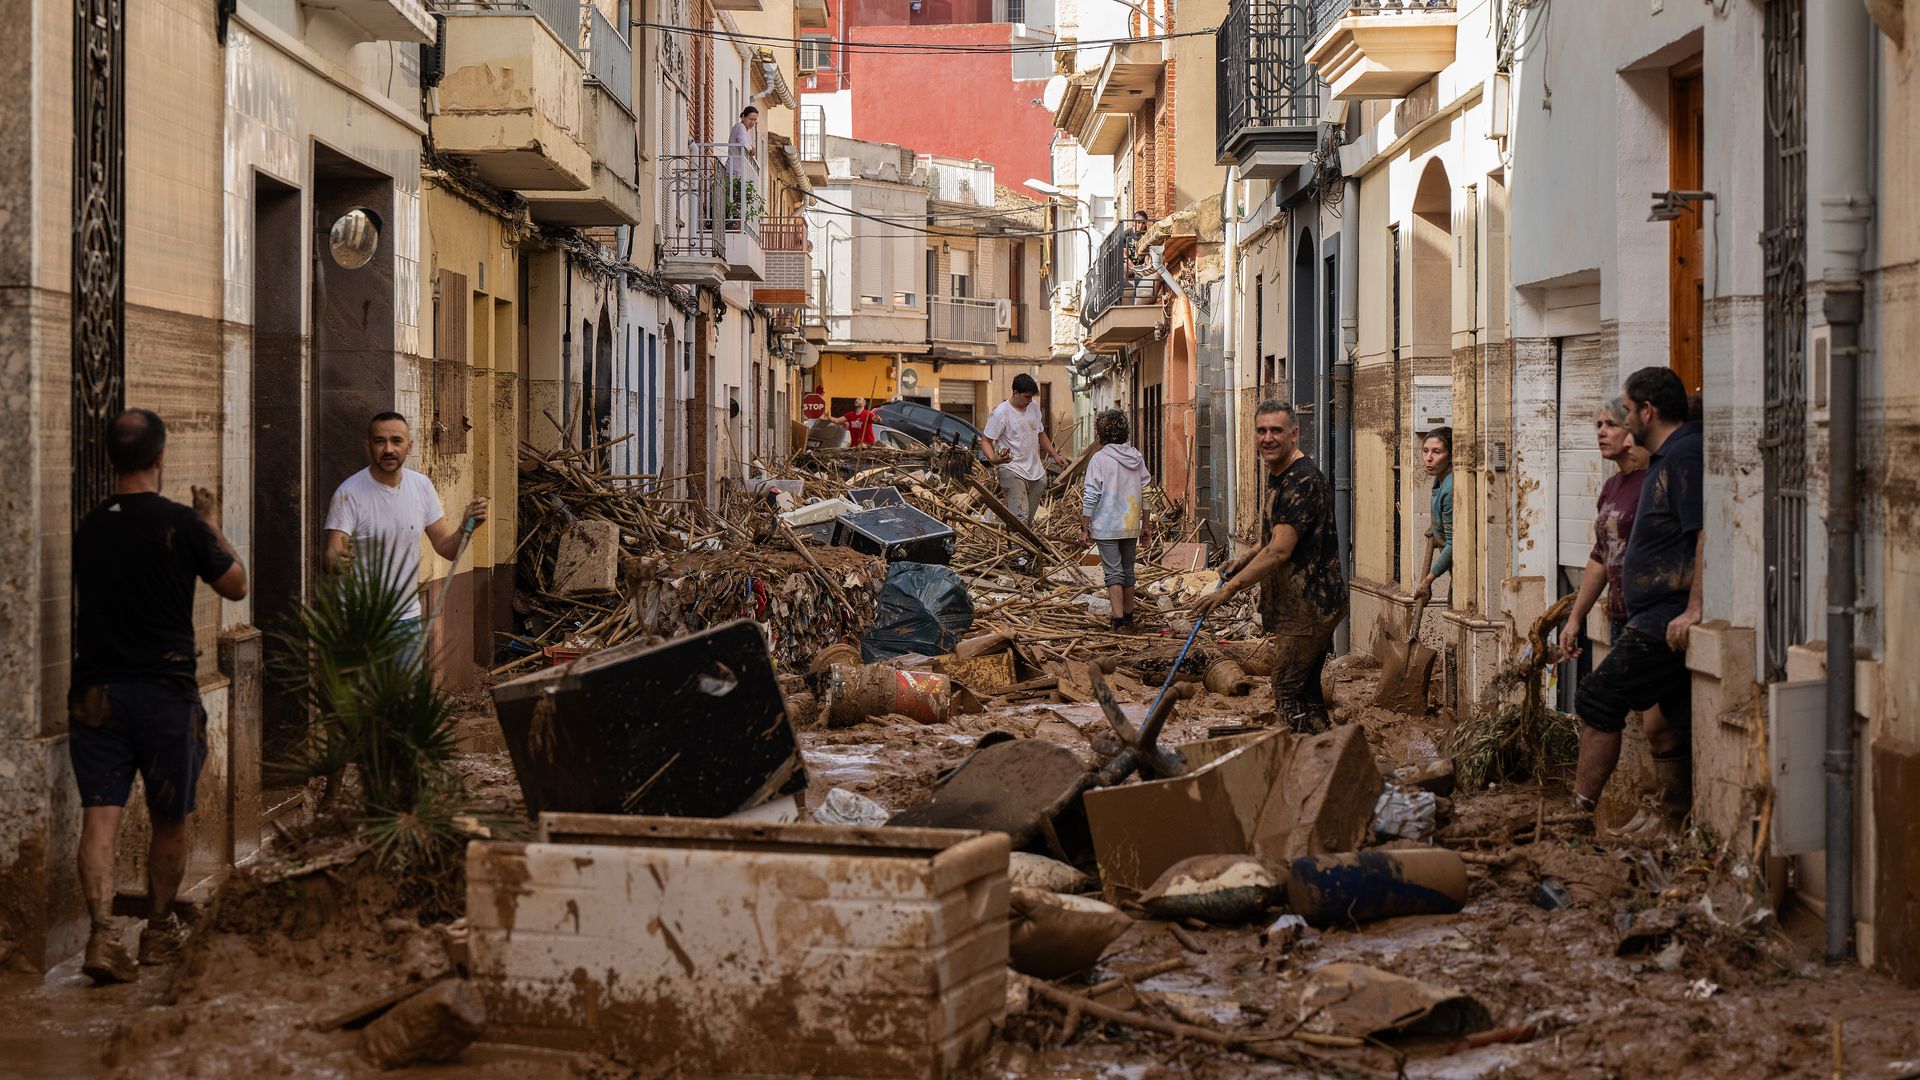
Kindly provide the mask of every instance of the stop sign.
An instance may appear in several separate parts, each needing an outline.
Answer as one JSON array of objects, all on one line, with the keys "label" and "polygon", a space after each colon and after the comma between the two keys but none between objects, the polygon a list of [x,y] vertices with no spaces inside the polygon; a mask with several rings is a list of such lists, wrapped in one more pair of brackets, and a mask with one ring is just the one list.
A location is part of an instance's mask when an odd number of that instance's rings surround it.
[{"label": "stop sign", "polygon": [[817,393],[807,393],[802,400],[801,411],[804,419],[815,420],[823,418],[826,414],[827,404],[825,397]]}]

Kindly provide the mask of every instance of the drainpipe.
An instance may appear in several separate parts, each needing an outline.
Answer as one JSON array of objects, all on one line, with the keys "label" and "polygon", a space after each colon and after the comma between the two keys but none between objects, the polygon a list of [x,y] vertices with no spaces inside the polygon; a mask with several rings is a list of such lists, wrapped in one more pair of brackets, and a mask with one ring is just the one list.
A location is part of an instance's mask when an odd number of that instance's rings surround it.
[{"label": "drainpipe", "polygon": [[564,291],[562,351],[560,368],[561,398],[562,449],[572,449],[572,422],[571,409],[573,400],[571,379],[572,365],[572,254],[564,254],[562,260],[562,272],[565,283]]},{"label": "drainpipe", "polygon": [[1862,270],[1872,216],[1870,148],[1872,137],[1874,32],[1862,4],[1809,4],[1806,41],[1807,115],[1824,119],[1808,126],[1809,195],[1819,199],[1808,244],[1818,261],[1823,312],[1829,335],[1829,389],[1827,546],[1826,824],[1826,960],[1842,963],[1851,957],[1854,917],[1855,795],[1855,617],[1859,610],[1856,557],[1858,480],[1857,444],[1860,324],[1864,313]]},{"label": "drainpipe", "polygon": [[[1354,371],[1353,358],[1357,348],[1357,311],[1360,181],[1354,177],[1346,177],[1342,205],[1342,222],[1353,223],[1353,229],[1342,228],[1338,306],[1341,332],[1340,346],[1332,364],[1334,410],[1332,438],[1339,444],[1334,477],[1336,528],[1341,541],[1341,556],[1348,581],[1352,580],[1354,453],[1353,381]],[[1351,649],[1351,619],[1342,621],[1336,636],[1336,650],[1343,653]]]},{"label": "drainpipe", "polygon": [[1227,544],[1226,554],[1230,559],[1232,541],[1237,525],[1236,502],[1238,453],[1238,395],[1236,302],[1239,212],[1237,165],[1229,165],[1223,189],[1225,264],[1223,314],[1223,350],[1222,359],[1223,385],[1217,400],[1222,403],[1223,427],[1225,509]]}]

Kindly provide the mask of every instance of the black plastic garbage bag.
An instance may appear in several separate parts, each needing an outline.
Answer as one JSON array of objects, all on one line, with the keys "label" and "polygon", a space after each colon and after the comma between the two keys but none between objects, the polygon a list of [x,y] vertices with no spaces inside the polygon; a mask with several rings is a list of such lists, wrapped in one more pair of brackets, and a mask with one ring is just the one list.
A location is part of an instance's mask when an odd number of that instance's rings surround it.
[{"label": "black plastic garbage bag", "polygon": [[948,653],[972,628],[973,607],[968,589],[959,575],[948,567],[901,560],[890,565],[888,575],[876,601],[874,621],[862,639],[862,660],[869,663],[911,653],[933,656]]}]

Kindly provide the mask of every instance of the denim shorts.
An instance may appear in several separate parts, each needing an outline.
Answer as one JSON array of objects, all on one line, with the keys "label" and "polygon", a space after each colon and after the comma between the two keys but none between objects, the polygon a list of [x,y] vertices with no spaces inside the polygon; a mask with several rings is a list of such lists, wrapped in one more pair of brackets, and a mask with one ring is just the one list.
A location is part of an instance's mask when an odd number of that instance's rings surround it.
[{"label": "denim shorts", "polygon": [[1105,585],[1133,586],[1135,582],[1135,565],[1138,541],[1136,537],[1116,539],[1099,539],[1095,541],[1100,556]]},{"label": "denim shorts", "polygon": [[83,807],[125,806],[136,770],[143,780],[146,803],[152,818],[170,821],[184,820],[195,809],[197,780],[207,755],[206,714],[196,692],[161,683],[128,681],[73,688],[69,702],[69,751]]}]

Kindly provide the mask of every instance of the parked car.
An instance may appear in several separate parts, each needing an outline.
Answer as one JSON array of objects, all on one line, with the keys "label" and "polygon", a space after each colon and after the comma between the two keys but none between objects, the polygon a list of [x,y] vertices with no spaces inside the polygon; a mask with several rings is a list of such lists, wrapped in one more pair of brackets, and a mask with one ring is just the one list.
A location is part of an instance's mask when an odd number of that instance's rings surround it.
[{"label": "parked car", "polygon": [[[918,402],[894,400],[882,404],[875,411],[878,418],[884,423],[905,432],[927,444],[937,440],[966,447],[984,464],[991,465],[978,445],[983,433],[969,421]],[[1045,466],[1049,474],[1059,473],[1061,467],[1049,461]]]},{"label": "parked car", "polygon": [[928,445],[936,440],[978,451],[978,442],[981,436],[980,430],[966,420],[918,402],[895,400],[882,403],[875,411],[881,423],[906,433]]},{"label": "parked car", "polygon": [[[850,433],[830,419],[820,419],[809,422],[807,445],[809,449],[840,449],[850,446]],[[907,433],[892,427],[877,424],[874,429],[876,443],[907,451],[923,451],[927,449],[926,443]]]}]

